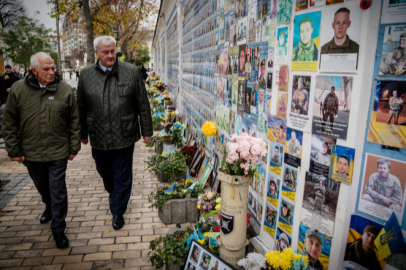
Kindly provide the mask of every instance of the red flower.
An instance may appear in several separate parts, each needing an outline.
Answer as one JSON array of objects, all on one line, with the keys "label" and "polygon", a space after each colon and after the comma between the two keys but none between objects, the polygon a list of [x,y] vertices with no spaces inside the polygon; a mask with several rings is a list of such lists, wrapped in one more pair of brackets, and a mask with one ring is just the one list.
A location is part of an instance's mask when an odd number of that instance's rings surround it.
[{"label": "red flower", "polygon": [[215,232],[220,232],[220,225],[219,225],[214,228]]}]

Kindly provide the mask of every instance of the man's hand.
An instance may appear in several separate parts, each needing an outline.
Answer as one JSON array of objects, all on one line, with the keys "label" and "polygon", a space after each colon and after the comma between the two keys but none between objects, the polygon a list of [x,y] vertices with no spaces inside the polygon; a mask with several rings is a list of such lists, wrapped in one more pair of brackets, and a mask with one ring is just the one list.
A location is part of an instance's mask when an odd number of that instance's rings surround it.
[{"label": "man's hand", "polygon": [[82,144],[87,145],[88,144],[88,140],[86,139],[82,139],[81,142]]},{"label": "man's hand", "polygon": [[152,137],[150,136],[143,136],[144,143],[146,143],[150,142],[150,141]]},{"label": "man's hand", "polygon": [[21,157],[10,158],[12,162],[13,161],[17,161],[18,163],[22,163],[25,159],[25,157],[23,156]]},{"label": "man's hand", "polygon": [[6,74],[4,78],[5,80],[9,79],[9,76],[7,75]]},{"label": "man's hand", "polygon": [[74,159],[76,155],[71,155],[68,157],[69,161],[72,161]]},{"label": "man's hand", "polygon": [[391,204],[391,200],[389,198],[385,197],[382,198],[384,204],[389,206]]},{"label": "man's hand", "polygon": [[7,92],[10,92],[11,88],[7,88]]}]

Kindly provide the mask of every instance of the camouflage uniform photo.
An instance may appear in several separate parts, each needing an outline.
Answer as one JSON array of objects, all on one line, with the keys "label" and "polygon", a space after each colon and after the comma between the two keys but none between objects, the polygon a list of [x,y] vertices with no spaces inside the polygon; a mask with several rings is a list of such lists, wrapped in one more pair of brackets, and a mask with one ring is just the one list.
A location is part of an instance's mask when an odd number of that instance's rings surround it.
[{"label": "camouflage uniform photo", "polygon": [[333,128],[334,120],[335,115],[337,115],[339,107],[339,103],[337,95],[335,93],[335,88],[333,85],[331,88],[331,92],[326,96],[323,103],[322,112],[323,118],[322,127],[322,131],[324,131],[324,127],[328,119],[330,120],[330,126],[331,130]]}]

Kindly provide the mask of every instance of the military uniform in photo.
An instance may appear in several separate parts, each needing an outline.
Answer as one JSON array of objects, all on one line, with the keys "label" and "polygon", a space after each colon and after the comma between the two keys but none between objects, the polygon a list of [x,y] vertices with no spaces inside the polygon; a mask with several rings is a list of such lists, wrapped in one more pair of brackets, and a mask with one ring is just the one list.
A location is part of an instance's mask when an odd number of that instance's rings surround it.
[{"label": "military uniform in photo", "polygon": [[359,46],[357,43],[350,39],[348,35],[346,37],[346,41],[341,45],[336,45],[334,38],[329,42],[323,45],[321,49],[321,54],[337,54],[354,53],[358,53],[359,51]]},{"label": "military uniform in photo", "polygon": [[301,146],[298,140],[297,139],[293,142],[291,138],[288,142],[287,147],[287,153],[294,156],[299,157],[300,157],[300,152]]},{"label": "military uniform in photo", "polygon": [[[403,195],[402,188],[399,179],[395,176],[389,173],[387,178],[382,177],[378,172],[371,174],[365,188],[366,194],[362,195],[362,199],[384,206],[397,211],[401,211],[401,207]],[[390,205],[385,204],[383,201],[383,197],[389,198],[391,201]]]},{"label": "military uniform in photo", "polygon": [[329,153],[323,154],[321,151],[317,150],[312,150],[311,153],[311,157],[314,158],[314,161],[320,164],[324,165],[329,166],[330,162],[330,155]]},{"label": "military uniform in photo", "polygon": [[391,121],[393,117],[395,121],[394,124],[398,124],[399,115],[403,109],[403,99],[400,97],[393,97],[395,96],[391,97],[389,101],[390,109],[388,121],[388,123],[389,125]]},{"label": "military uniform in photo", "polygon": [[[309,114],[308,113],[308,105],[309,99],[307,91],[305,89],[302,83],[302,88],[300,89],[296,89],[293,94],[292,100],[293,101],[291,102],[295,104],[294,109],[298,111],[297,113],[305,115]],[[299,81],[301,79],[300,77]]]},{"label": "military uniform in photo", "polygon": [[324,204],[325,200],[325,196],[326,190],[324,186],[319,184],[316,184],[314,187],[315,191],[316,189],[315,198],[315,210],[319,210],[322,211],[323,209]]},{"label": "military uniform in photo", "polygon": [[279,157],[277,157],[273,156],[271,160],[271,162],[272,162],[278,165],[281,165]]},{"label": "military uniform in photo", "polygon": [[333,93],[330,92],[325,98],[324,100],[323,107],[323,121],[322,126],[323,124],[323,129],[324,131],[324,126],[328,119],[330,120],[330,127],[333,128],[334,120],[335,115],[338,113],[339,105],[338,97]]}]

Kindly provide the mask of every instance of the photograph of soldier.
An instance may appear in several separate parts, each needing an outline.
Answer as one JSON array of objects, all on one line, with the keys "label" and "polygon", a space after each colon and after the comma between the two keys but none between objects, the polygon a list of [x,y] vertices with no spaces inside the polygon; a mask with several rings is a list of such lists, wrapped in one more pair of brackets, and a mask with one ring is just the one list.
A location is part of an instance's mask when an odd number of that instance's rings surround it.
[{"label": "photograph of soldier", "polygon": [[[351,11],[346,7],[342,7],[335,11],[334,16],[323,14],[323,25],[328,25],[328,23],[325,24],[325,19],[330,21],[333,17],[332,28],[334,31],[334,35],[332,39],[328,42],[323,44],[321,48],[321,54],[335,54],[356,53],[358,54],[359,50],[359,46],[357,42],[351,39],[348,32],[351,26],[351,22],[350,15]],[[354,38],[360,38],[355,35],[350,35]],[[357,18],[357,14],[353,14],[353,18]],[[355,25],[355,28],[360,28],[360,25]]]},{"label": "photograph of soldier", "polygon": [[280,219],[282,219],[289,224],[292,225],[293,221],[293,208],[294,206],[292,204],[288,203],[283,199],[282,200],[280,212]]},{"label": "photograph of soldier", "polygon": [[228,73],[227,71],[228,63],[228,48],[227,48],[225,49],[224,50],[224,61],[223,70],[222,74],[225,75],[229,74]]},{"label": "photograph of soldier", "polygon": [[265,18],[268,13],[268,1],[272,1],[270,0],[262,0],[262,17]]},{"label": "photograph of soldier", "polygon": [[247,87],[245,89],[245,103],[244,112],[248,113],[249,115],[250,111],[251,97],[251,88]]},{"label": "photograph of soldier", "polygon": [[287,53],[288,47],[287,49],[288,39],[288,33],[289,27],[285,26],[287,27],[279,27],[276,32],[277,42],[275,50],[276,57],[275,58],[275,62],[278,64],[286,64],[287,62]]},{"label": "photograph of soldier", "polygon": [[345,76],[316,76],[316,83],[314,95],[312,132],[315,134],[331,137],[343,139],[345,140],[347,136],[348,124],[350,111],[351,95],[353,84],[353,78]]},{"label": "photograph of soldier", "polygon": [[264,89],[265,89],[266,83],[265,70],[266,72],[266,59],[264,58],[260,60],[260,74],[258,80],[259,88]]},{"label": "photograph of soldier", "polygon": [[262,217],[263,207],[259,202],[258,204],[257,219],[260,224],[262,221]]},{"label": "photograph of soldier", "polygon": [[284,119],[272,116],[268,116],[268,118],[267,125],[268,123],[267,137],[270,141],[274,141],[282,145],[285,145],[286,136],[285,131],[286,133],[286,129],[287,121]]},{"label": "photograph of soldier", "polygon": [[382,52],[382,56],[379,71],[379,75],[406,76],[406,70],[405,66],[406,62],[406,25],[402,25],[396,25],[385,27],[385,32],[383,40]]},{"label": "photograph of soldier", "polygon": [[282,251],[286,248],[289,248],[291,244],[291,238],[283,231],[279,228],[277,229],[276,238],[276,243],[274,247],[274,250],[278,251]]},{"label": "photograph of soldier", "polygon": [[190,258],[193,262],[197,263],[199,258],[200,248],[196,246],[195,246],[190,257]]},{"label": "photograph of soldier", "polygon": [[297,177],[297,171],[292,169],[287,166],[285,166],[284,174],[284,178],[283,185],[289,189],[293,191],[295,191],[297,182],[296,183]]},{"label": "photograph of soldier", "polygon": [[369,213],[368,209],[373,208],[384,209],[385,216],[379,215],[378,217],[384,220],[388,220],[393,210],[401,223],[402,220],[404,208],[404,197],[403,197],[406,179],[404,172],[405,162],[367,154],[365,160],[365,170],[361,194],[359,210],[363,212]]},{"label": "photograph of soldier", "polygon": [[278,198],[278,191],[279,183],[279,179],[276,178],[270,175],[269,178],[269,187],[268,194],[266,195],[276,198]]},{"label": "photograph of soldier", "polygon": [[303,255],[307,255],[309,260],[309,263],[308,268],[313,267],[309,269],[323,270],[324,269],[322,264],[319,259],[322,252],[323,241],[321,236],[317,230],[313,229],[308,229],[305,235],[304,244],[305,248],[303,248],[301,254]]},{"label": "photograph of soldier", "polygon": [[379,98],[377,111],[376,122],[385,123],[393,125],[406,125],[406,111],[403,107],[406,102],[406,81],[381,81],[380,85]]},{"label": "photograph of soldier", "polygon": [[374,242],[383,227],[382,225],[357,215],[352,215],[351,218],[344,258],[342,267],[364,270],[381,270],[385,268],[385,260],[379,261],[378,258],[378,252]]},{"label": "photograph of soldier", "polygon": [[277,80],[278,90],[283,91],[288,91],[289,70],[289,67],[286,65],[282,65],[277,72]]},{"label": "photograph of soldier", "polygon": [[260,47],[254,47],[253,49],[254,53],[253,58],[253,71],[259,71],[260,57]]},{"label": "photograph of soldier", "polygon": [[287,109],[287,93],[279,91],[278,94],[278,98],[277,115],[278,117],[286,119]]},{"label": "photograph of soldier", "polygon": [[252,60],[251,49],[250,47],[246,47],[246,55],[245,68],[245,72],[246,74],[251,73]]},{"label": "photograph of soldier", "polygon": [[291,112],[294,113],[304,115],[308,115],[309,103],[310,86],[311,80],[311,76],[302,76],[294,75],[293,78],[293,92],[291,102]]},{"label": "photograph of soldier", "polygon": [[352,180],[352,176],[354,163],[355,150],[356,149],[337,145],[332,145],[331,148],[330,166],[329,171],[329,178],[338,181],[348,184],[351,184]]},{"label": "photograph of soldier", "polygon": [[240,45],[239,48],[239,75],[240,75],[244,76],[245,72],[244,68],[245,66],[245,60],[246,58],[245,53],[246,45]]},{"label": "photograph of soldier", "polygon": [[268,48],[268,69],[272,69],[273,68],[274,54],[274,48],[272,47],[273,48]]},{"label": "photograph of soldier", "polygon": [[272,90],[272,76],[273,74],[271,73],[266,74],[268,75],[267,78],[268,76],[267,83],[267,90]]},{"label": "photograph of soldier", "polygon": [[266,209],[265,218],[266,222],[269,227],[275,228],[277,216],[277,212],[269,205],[267,205]]},{"label": "photograph of soldier", "polygon": [[[318,61],[318,41],[320,26],[321,15],[321,11],[316,11],[318,12],[313,12],[295,16],[295,26],[294,31],[293,42],[292,61]],[[311,70],[317,70],[317,65],[315,65],[315,69]],[[295,68],[295,70],[300,70],[300,68]],[[316,45],[315,39],[317,41]]]},{"label": "photograph of soldier", "polygon": [[[301,147],[303,132],[293,130],[289,128],[287,129],[286,140],[288,140],[286,148],[286,153],[293,156],[300,158],[301,154]],[[298,134],[299,136],[296,135]]]},{"label": "photograph of soldier", "polygon": [[[320,35],[320,71],[341,72],[345,73],[352,72],[356,72],[358,63],[359,43],[360,43],[362,18],[362,10],[356,5],[348,5],[345,7],[335,8],[323,10],[322,20],[321,25],[326,26],[332,25],[332,29],[329,27],[322,27]],[[340,54],[340,58],[335,58],[333,54]],[[336,65],[336,61],[340,61],[340,65]]]},{"label": "photograph of soldier", "polygon": [[331,150],[331,146],[336,144],[336,139],[318,135],[312,133],[312,141],[310,157],[311,158],[310,163],[310,167],[309,171],[323,176],[328,177],[329,172],[330,160]]},{"label": "photograph of soldier", "polygon": [[[281,155],[281,147],[280,147],[277,145],[275,145],[272,150],[272,154],[271,163],[272,165],[272,163],[278,166],[281,166],[282,162]],[[283,148],[282,149],[283,151]]]},{"label": "photograph of soldier", "polygon": [[[311,214],[321,216],[325,220],[335,221],[338,200],[340,188],[341,183],[320,175],[310,172],[306,172],[304,191],[303,200],[303,207],[306,211],[302,214],[302,222],[309,224],[311,222],[306,222],[306,216],[309,220],[314,219],[314,217],[306,213],[307,211]],[[320,228],[316,228],[318,229],[330,235],[330,233],[325,232]],[[333,228],[332,226],[331,232]]]}]

